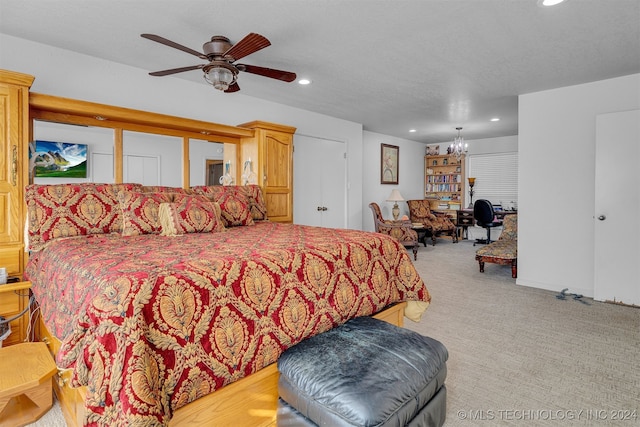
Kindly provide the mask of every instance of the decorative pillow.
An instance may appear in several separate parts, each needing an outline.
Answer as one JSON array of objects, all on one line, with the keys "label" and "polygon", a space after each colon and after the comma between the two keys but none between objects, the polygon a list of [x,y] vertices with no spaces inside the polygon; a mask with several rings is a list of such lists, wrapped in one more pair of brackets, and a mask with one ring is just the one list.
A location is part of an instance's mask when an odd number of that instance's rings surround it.
[{"label": "decorative pillow", "polygon": [[219,205],[221,209],[221,217],[225,227],[244,226],[254,225],[255,224],[250,212],[247,199],[240,196],[229,193],[223,195],[216,201]]},{"label": "decorative pillow", "polygon": [[199,233],[220,232],[226,230],[220,217],[221,213],[220,207],[217,203],[207,200],[203,201],[201,197],[186,197],[179,203],[161,203],[159,209],[159,215],[161,227],[161,234],[167,236],[172,236],[190,233]]},{"label": "decorative pillow", "polygon": [[123,219],[117,196],[120,191],[126,191],[139,190],[142,185],[129,183],[115,184],[78,183],[80,184],[58,184],[52,185],[32,184],[27,186],[25,190],[25,198],[28,215],[28,223],[29,249],[35,251],[40,250],[47,241],[57,238],[93,234],[103,234],[121,232],[123,227]]},{"label": "decorative pillow", "polygon": [[218,201],[226,195],[231,194],[239,198],[247,201],[252,218],[257,221],[267,220],[267,210],[261,187],[258,185],[248,185],[244,186],[195,186],[191,188],[196,194],[202,194],[210,198],[211,200]]},{"label": "decorative pillow", "polygon": [[[202,194],[192,194],[176,193],[172,193],[172,202],[178,204],[176,203],[181,203],[185,201],[198,200],[201,202],[206,202],[210,203],[214,200]],[[219,205],[218,208],[219,210]]]},{"label": "decorative pillow", "polygon": [[258,185],[248,185],[237,187],[240,192],[244,193],[248,200],[251,213],[253,219],[259,221],[268,219],[267,214],[267,209],[265,201],[263,197],[262,188]]},{"label": "decorative pillow", "polygon": [[231,186],[194,186],[190,189],[196,194],[203,195],[216,202],[218,198],[227,192],[232,191],[230,190]]},{"label": "decorative pillow", "polygon": [[118,196],[123,216],[123,225],[122,236],[129,236],[145,234],[159,234],[161,230],[159,218],[159,204],[171,202],[171,197],[170,193],[143,193],[127,191],[122,191]]},{"label": "decorative pillow", "polygon": [[191,189],[187,189],[180,187],[158,186],[142,186],[141,192],[146,193],[166,193],[189,194],[193,194],[193,191]]}]

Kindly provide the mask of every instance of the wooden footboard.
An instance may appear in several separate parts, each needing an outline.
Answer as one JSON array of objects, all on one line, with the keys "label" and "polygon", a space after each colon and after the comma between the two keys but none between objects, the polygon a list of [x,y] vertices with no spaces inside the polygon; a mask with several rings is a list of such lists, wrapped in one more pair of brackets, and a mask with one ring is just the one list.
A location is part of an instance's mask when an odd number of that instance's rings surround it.
[{"label": "wooden footboard", "polygon": [[[275,426],[278,394],[277,388],[278,374],[276,362],[257,372],[228,385],[177,410],[170,423],[171,427],[214,425],[271,426]],[[81,426],[84,415],[84,402],[86,394],[86,387],[73,388],[68,385],[71,372],[61,372],[54,379],[54,390],[59,401],[68,426]],[[403,326],[405,302],[394,305],[372,316],[398,326]],[[42,321],[38,319],[36,331],[39,340],[45,342],[54,357],[60,347],[60,342],[50,334]]]}]

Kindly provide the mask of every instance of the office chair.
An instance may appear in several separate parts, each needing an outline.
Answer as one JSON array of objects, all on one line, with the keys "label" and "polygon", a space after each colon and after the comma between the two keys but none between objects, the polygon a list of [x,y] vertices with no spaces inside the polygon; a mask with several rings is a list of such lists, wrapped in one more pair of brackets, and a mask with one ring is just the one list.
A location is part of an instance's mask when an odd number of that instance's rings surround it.
[{"label": "office chair", "polygon": [[483,199],[479,199],[474,204],[474,216],[477,225],[487,229],[487,239],[476,239],[474,246],[478,243],[483,244],[487,244],[492,242],[491,237],[491,228],[503,225],[501,221],[494,221],[495,217],[493,206],[490,201]]}]

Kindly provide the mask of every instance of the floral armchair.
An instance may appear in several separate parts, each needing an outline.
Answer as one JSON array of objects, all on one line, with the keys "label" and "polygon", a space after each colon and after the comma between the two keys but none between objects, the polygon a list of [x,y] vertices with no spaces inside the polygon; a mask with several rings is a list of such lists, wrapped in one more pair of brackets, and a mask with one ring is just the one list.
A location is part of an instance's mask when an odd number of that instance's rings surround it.
[{"label": "floral armchair", "polygon": [[445,213],[431,211],[429,201],[422,199],[415,200],[406,200],[409,208],[410,220],[413,223],[422,223],[432,239],[432,244],[436,245],[436,237],[440,235],[449,235],[454,243],[458,243],[457,227]]},{"label": "floral armchair", "polygon": [[511,265],[512,274],[512,278],[517,278],[517,214],[509,214],[504,217],[503,224],[503,230],[498,240],[491,243],[481,248],[476,251],[476,259],[479,263],[480,272],[484,272],[484,266],[485,262],[494,263],[504,265]]},{"label": "floral armchair", "polygon": [[381,211],[377,203],[370,203],[369,206],[373,212],[375,231],[379,233],[389,235],[397,239],[405,248],[412,249],[414,256],[414,260],[417,260],[418,242],[418,236],[416,231],[412,229],[412,225],[410,221],[402,220],[385,220],[382,216]]}]

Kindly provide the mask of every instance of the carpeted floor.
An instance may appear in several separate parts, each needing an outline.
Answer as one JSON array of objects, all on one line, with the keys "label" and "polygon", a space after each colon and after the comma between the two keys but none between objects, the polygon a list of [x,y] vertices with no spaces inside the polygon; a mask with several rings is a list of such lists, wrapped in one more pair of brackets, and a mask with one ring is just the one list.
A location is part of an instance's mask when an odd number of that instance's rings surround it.
[{"label": "carpeted floor", "polygon": [[[432,295],[432,304],[418,324],[406,319],[405,327],[442,341],[449,350],[447,386],[447,426],[498,426],[525,425],[640,426],[640,309],[596,302],[583,298],[588,305],[572,299],[558,300],[555,292],[516,286],[509,267],[486,263],[485,273],[479,273],[474,256],[476,248],[467,240],[454,245],[449,240],[439,239],[436,246],[420,247],[416,264]],[[65,425],[57,404],[48,414],[32,426],[43,427],[61,427]]]},{"label": "carpeted floor", "polygon": [[[474,255],[476,249],[469,240],[454,244],[442,239],[435,246],[421,247],[416,264],[432,295],[432,304],[419,324],[406,320],[405,327],[440,340],[449,350],[447,386],[447,426],[546,425],[640,425],[640,309],[596,302],[583,298],[587,305],[571,298],[560,300],[555,297],[558,293],[515,285],[509,266],[485,264],[485,273],[480,273]],[[613,418],[628,418],[618,422]]]}]

